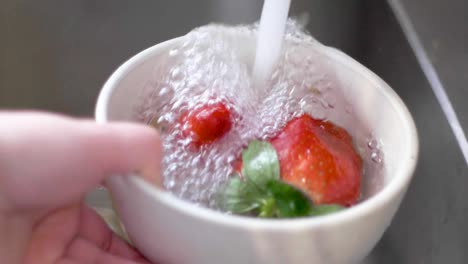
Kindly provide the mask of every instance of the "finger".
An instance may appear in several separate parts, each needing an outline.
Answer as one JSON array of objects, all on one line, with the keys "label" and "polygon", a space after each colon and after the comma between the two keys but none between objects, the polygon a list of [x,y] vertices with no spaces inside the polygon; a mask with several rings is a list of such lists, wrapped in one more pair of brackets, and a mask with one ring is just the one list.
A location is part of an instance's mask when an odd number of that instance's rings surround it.
[{"label": "finger", "polygon": [[97,260],[93,263],[100,264],[107,264],[111,263],[116,264],[152,264],[148,261],[143,259],[135,260],[131,260],[125,259],[117,256],[111,255],[113,254],[103,253],[105,254],[101,254]]},{"label": "finger", "polygon": [[81,262],[79,262],[75,260],[68,258],[66,259],[62,259],[56,262],[56,264],[84,264]]},{"label": "finger", "polygon": [[80,207],[77,203],[77,205],[50,212],[34,225],[34,227],[29,238],[29,245],[23,263],[27,264],[36,263],[54,263],[63,255],[67,248],[67,246],[73,239],[76,235],[79,229]]},{"label": "finger", "polygon": [[148,261],[141,257],[137,258],[127,258],[109,253],[109,252],[97,247],[91,242],[83,238],[78,237],[71,243],[68,252],[66,253],[66,257],[77,261],[81,263],[97,263],[130,264],[134,264],[138,263],[145,264],[150,264]]},{"label": "finger", "polygon": [[79,236],[87,240],[92,243],[97,247],[114,255],[129,259],[142,259],[143,257],[140,253],[110,230],[102,219],[96,212],[85,205],[83,205],[81,210],[80,223],[80,227],[78,233]]},{"label": "finger", "polygon": [[63,256],[69,257],[73,260],[78,260],[82,263],[96,263],[90,260],[97,260],[101,258],[104,253],[110,254],[125,259],[137,261],[139,263],[147,263],[144,257],[133,248],[114,234],[94,211],[83,204],[81,207],[77,205],[52,212],[36,224],[30,238],[30,242],[25,259],[24,263],[54,263]]},{"label": "finger", "polygon": [[162,149],[159,136],[155,130],[145,126],[133,124],[119,123],[98,125],[91,121],[77,120],[55,115],[39,113],[0,113],[0,168],[2,172],[0,176],[0,190],[8,201],[20,207],[36,207],[53,206],[57,207],[80,199],[84,193],[107,177],[113,175],[126,175],[132,172],[137,171],[153,182],[160,182],[159,174]]}]

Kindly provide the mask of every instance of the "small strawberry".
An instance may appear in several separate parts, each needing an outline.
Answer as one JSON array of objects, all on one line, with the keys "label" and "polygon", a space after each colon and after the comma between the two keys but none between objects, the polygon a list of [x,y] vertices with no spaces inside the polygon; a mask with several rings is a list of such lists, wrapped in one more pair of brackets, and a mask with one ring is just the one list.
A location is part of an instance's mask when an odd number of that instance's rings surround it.
[{"label": "small strawberry", "polygon": [[184,135],[191,138],[194,145],[199,147],[199,146],[211,143],[224,136],[232,128],[232,123],[230,110],[222,103],[214,103],[216,104],[204,105],[192,111],[187,112],[182,116],[181,121]]},{"label": "small strawberry", "polygon": [[281,171],[281,179],[299,188],[311,196],[314,204],[337,204],[345,206],[350,206],[356,203],[360,196],[360,190],[362,166],[362,160],[354,149],[351,136],[343,129],[329,122],[314,119],[308,115],[304,115],[290,121],[279,134],[270,141],[278,153]]}]

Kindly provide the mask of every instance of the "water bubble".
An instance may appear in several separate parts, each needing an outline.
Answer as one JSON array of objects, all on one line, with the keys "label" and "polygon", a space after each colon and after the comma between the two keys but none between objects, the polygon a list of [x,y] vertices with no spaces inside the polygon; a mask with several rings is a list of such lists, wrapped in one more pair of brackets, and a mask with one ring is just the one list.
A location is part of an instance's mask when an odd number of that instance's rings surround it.
[{"label": "water bubble", "polygon": [[159,92],[159,95],[162,96],[167,94],[170,90],[168,87],[162,87]]},{"label": "water bubble", "polygon": [[369,149],[374,149],[378,148],[379,144],[377,140],[375,139],[370,139],[372,140],[368,141],[367,145]]},{"label": "water bubble", "polygon": [[169,56],[175,56],[179,54],[179,50],[177,49],[171,49],[169,52]]},{"label": "water bubble", "polygon": [[379,164],[381,164],[383,161],[382,156],[380,151],[373,151],[371,154],[371,160],[376,163]]},{"label": "water bubble", "polygon": [[[228,35],[246,31],[253,31],[256,27],[228,27],[216,25],[210,25],[193,30],[187,35],[182,46],[168,52],[167,62],[156,67],[154,75],[161,79],[144,88],[142,99],[137,107],[139,117],[146,122],[155,122],[158,127],[163,127],[161,137],[165,153],[162,163],[162,174],[165,188],[178,197],[199,205],[217,209],[216,194],[233,173],[231,164],[240,158],[243,150],[252,139],[270,139],[293,118],[307,113],[318,119],[324,119],[333,111],[338,111],[340,101],[336,100],[331,87],[333,76],[323,72],[323,65],[314,53],[311,44],[312,38],[293,25],[288,25],[286,39],[295,45],[285,45],[280,65],[276,68],[266,87],[259,89],[253,89],[251,79],[251,65],[241,55],[241,46]],[[233,125],[230,132],[217,142],[199,149],[192,147],[192,138],[184,136],[185,125],[178,122],[183,113],[201,105],[220,101],[221,99],[233,113]],[[378,164],[382,163],[382,153],[376,143],[360,142],[369,163]],[[352,114],[347,109],[345,113]],[[353,114],[346,117],[353,118]]]},{"label": "water bubble", "polygon": [[170,189],[171,189],[175,187],[176,186],[176,182],[173,180],[169,180],[168,182],[167,180],[166,187]]},{"label": "water bubble", "polygon": [[177,80],[177,79],[181,79],[182,76],[183,78],[182,74],[181,69],[176,67],[177,68],[175,68],[171,71],[171,75],[172,79]]}]

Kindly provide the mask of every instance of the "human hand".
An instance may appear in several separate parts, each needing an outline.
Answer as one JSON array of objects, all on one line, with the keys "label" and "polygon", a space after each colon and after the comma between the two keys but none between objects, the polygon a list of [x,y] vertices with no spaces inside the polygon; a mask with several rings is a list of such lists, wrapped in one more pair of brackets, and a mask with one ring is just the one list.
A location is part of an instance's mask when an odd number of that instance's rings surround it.
[{"label": "human hand", "polygon": [[111,232],[98,215],[84,204],[83,199],[86,193],[96,187],[107,177],[113,175],[127,175],[136,170],[151,182],[158,183],[162,148],[157,132],[153,129],[134,124],[97,124],[93,121],[79,120],[49,114],[26,112],[0,112],[0,263],[51,264],[107,263],[120,264],[149,263],[137,251]]}]

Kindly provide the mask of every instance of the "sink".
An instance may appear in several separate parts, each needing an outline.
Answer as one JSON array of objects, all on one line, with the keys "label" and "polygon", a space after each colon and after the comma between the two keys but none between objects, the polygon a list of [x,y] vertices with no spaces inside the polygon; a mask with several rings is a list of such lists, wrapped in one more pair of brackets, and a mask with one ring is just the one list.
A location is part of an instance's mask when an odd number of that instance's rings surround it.
[{"label": "sink", "polygon": [[[138,52],[157,43],[186,33],[194,27],[212,22],[233,23],[250,23],[256,21],[260,13],[263,0],[143,1],[139,3],[122,0],[78,1],[63,1],[45,2],[30,0],[3,0],[0,17],[5,23],[0,23],[0,108],[36,108],[62,112],[70,115],[91,117],[98,92],[105,80],[119,64]],[[393,222],[380,242],[363,264],[467,263],[468,228],[465,223],[468,218],[468,194],[465,190],[468,185],[468,170],[459,145],[432,89],[433,84],[428,81],[399,22],[387,1],[294,0],[290,14],[303,18],[308,17],[308,30],[321,42],[341,49],[375,72],[391,85],[408,106],[415,119],[419,131],[421,148],[420,159],[416,174],[405,199]],[[110,203],[104,190],[97,190],[86,197],[89,204],[100,207],[109,207]]]},{"label": "sink", "polygon": [[368,11],[363,24],[364,42],[358,60],[375,72],[388,82],[406,103],[415,120],[420,135],[420,158],[418,167],[407,195],[393,222],[380,242],[364,263],[368,264],[375,263],[381,264],[400,263],[468,263],[466,248],[468,244],[468,229],[466,225],[468,210],[466,186],[468,186],[468,169],[462,153],[433,90],[433,83],[429,83],[418,62],[417,58],[390,7],[376,3],[378,1],[366,1],[365,6]]}]

